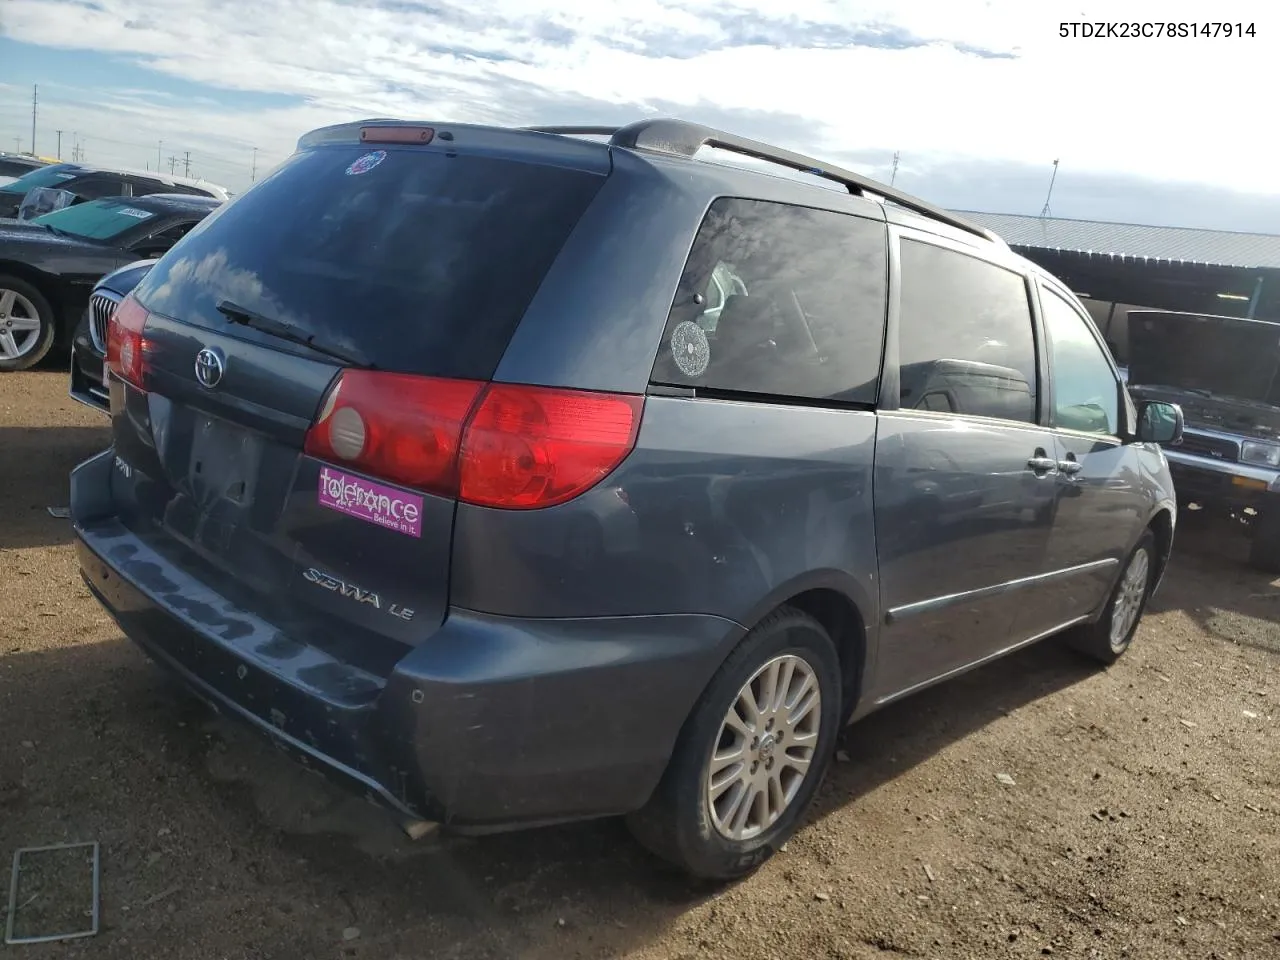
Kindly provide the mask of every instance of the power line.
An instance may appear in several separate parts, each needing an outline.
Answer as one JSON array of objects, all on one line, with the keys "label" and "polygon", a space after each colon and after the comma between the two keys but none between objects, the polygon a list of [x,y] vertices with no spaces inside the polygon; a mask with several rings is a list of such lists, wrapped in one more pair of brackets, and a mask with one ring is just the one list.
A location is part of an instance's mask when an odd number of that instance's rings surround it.
[{"label": "power line", "polygon": [[[214,152],[194,151],[183,151],[191,153],[191,163],[196,166],[216,166],[228,171],[247,172],[256,177],[256,153],[249,164]],[[95,141],[115,147],[130,148],[145,150],[150,149],[150,144],[107,136],[94,136]],[[163,139],[158,144],[158,159],[163,162]],[[72,158],[73,161],[84,159],[83,150],[79,149]],[[259,148],[252,148],[257,152],[261,152]]]},{"label": "power line", "polygon": [[[185,150],[177,154],[185,170],[197,169],[202,175],[227,176],[249,174],[251,182],[256,182],[258,153],[262,152],[260,147],[251,146],[250,163],[211,151]],[[93,136],[104,147],[130,148],[134,150],[149,151],[153,145],[157,152],[157,167],[162,167],[166,158],[163,149],[165,139],[145,143],[109,136]],[[71,162],[86,162],[85,144],[88,138],[80,138],[77,131],[71,131],[72,142],[70,157]],[[39,101],[38,88],[33,88],[33,133],[38,134],[36,119]],[[15,138],[15,143],[21,151],[21,138]],[[58,158],[62,160],[59,141]],[[32,152],[36,148],[32,140]]]},{"label": "power line", "polygon": [[[195,151],[184,151],[184,155],[190,154],[192,163],[203,166],[214,166],[239,172],[245,171],[245,164],[241,161],[233,160],[218,154]],[[97,137],[99,141],[115,146],[145,149],[145,144],[111,138]],[[250,165],[251,174],[256,173],[256,155]]]}]

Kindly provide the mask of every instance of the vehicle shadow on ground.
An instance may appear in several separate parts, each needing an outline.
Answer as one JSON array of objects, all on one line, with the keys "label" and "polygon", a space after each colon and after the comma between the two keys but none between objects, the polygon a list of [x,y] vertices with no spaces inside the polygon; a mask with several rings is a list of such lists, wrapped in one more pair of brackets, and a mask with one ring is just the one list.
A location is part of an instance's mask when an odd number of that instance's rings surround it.
[{"label": "vehicle shadow on ground", "polygon": [[[1231,523],[1184,515],[1179,522],[1172,562],[1160,590],[1151,603],[1151,612],[1180,611],[1194,620],[1211,634],[1225,641],[1280,653],[1280,578],[1254,569],[1248,563],[1248,540]],[[1223,614],[1235,614],[1260,622],[1255,629],[1241,629],[1240,622],[1223,623]],[[1223,605],[1226,597],[1231,597],[1229,605]]]},{"label": "vehicle shadow on ground", "polygon": [[[177,690],[126,641],[117,640],[0,657],[0,711],[8,732],[0,757],[0,858],[19,845],[99,838],[107,864],[104,933],[94,946],[121,941],[121,956],[161,949],[179,934],[195,943],[225,944],[226,917],[236,916],[258,956],[332,955],[346,927],[360,928],[358,956],[421,956],[427,942],[432,956],[560,958],[628,952],[660,938],[684,913],[720,891],[674,873],[639,849],[615,819],[479,838],[444,837],[411,843],[382,812],[285,760],[262,739],[218,718]],[[812,813],[820,818],[848,805],[1012,710],[1089,677],[1095,668],[1055,642],[1036,646],[890,707],[848,731],[843,743],[853,762],[835,764]],[[785,869],[785,856],[763,869]],[[169,890],[165,905],[151,899]]]},{"label": "vehicle shadow on ground", "polygon": [[69,496],[69,473],[74,466],[110,445],[110,433],[104,417],[103,426],[54,426],[26,427],[0,426],[0,487],[4,500],[4,514],[0,521],[0,550],[40,547],[68,543],[72,539],[68,520],[51,517],[46,510],[51,506],[66,506]]}]

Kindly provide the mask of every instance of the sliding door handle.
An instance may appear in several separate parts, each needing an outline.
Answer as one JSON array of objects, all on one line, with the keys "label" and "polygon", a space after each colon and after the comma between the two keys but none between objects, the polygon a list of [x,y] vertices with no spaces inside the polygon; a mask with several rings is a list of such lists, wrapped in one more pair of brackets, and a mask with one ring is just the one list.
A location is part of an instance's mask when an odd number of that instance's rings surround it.
[{"label": "sliding door handle", "polygon": [[1035,456],[1028,460],[1027,465],[1035,472],[1042,475],[1056,472],[1059,462],[1046,456]]}]

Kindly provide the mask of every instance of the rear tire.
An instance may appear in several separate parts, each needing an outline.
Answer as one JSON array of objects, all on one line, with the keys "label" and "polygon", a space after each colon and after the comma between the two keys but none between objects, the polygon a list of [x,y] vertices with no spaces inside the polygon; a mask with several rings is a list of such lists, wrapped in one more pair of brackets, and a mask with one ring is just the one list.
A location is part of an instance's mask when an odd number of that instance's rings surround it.
[{"label": "rear tire", "polygon": [[1068,634],[1069,643],[1081,653],[1106,665],[1112,665],[1128,650],[1143,615],[1154,584],[1159,562],[1154,534],[1149,528],[1143,534],[1137,545],[1126,560],[1103,614],[1096,622],[1079,627]]},{"label": "rear tire", "polygon": [[1267,574],[1280,574],[1280,506],[1274,512],[1262,513],[1252,534],[1250,546],[1249,562],[1252,567]]},{"label": "rear tire", "polygon": [[[664,777],[647,805],[627,819],[634,837],[652,852],[695,877],[723,882],[750,874],[777,851],[798,826],[829,765],[841,723],[841,670],[835,647],[825,628],[808,614],[783,606],[753,629],[720,668],[687,719]],[[752,720],[751,700],[757,707]]]},{"label": "rear tire", "polygon": [[20,371],[32,367],[45,357],[54,343],[56,332],[56,317],[48,301],[38,289],[26,281],[10,275],[0,275],[0,372]]}]

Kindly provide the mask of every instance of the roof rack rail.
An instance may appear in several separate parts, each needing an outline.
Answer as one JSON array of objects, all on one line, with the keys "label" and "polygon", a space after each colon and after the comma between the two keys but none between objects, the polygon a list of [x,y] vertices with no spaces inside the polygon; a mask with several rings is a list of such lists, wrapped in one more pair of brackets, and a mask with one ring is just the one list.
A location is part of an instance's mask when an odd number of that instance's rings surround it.
[{"label": "roof rack rail", "polygon": [[928,218],[944,223],[1002,246],[1008,244],[995,232],[885,184],[808,156],[691,122],[668,118],[650,118],[619,127],[581,125],[528,127],[531,131],[569,135],[597,135],[610,137],[610,145],[692,157],[702,148],[708,146],[776,164],[840,183],[852,194],[871,193]]},{"label": "roof rack rail", "polygon": [[549,126],[532,126],[523,128],[529,131],[553,134],[587,136],[613,136],[620,128],[615,126],[597,125],[553,125]]}]

